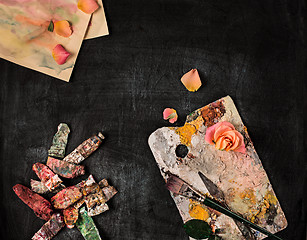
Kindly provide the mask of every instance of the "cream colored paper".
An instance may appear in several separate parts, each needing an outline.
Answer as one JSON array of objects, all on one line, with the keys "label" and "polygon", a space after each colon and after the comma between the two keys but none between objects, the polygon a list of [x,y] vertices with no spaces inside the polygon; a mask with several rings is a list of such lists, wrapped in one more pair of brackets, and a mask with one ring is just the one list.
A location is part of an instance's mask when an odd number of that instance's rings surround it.
[{"label": "cream colored paper", "polygon": [[[0,57],[20,65],[46,74],[68,82],[72,72],[83,40],[88,26],[91,15],[83,12],[77,8],[77,0],[0,0]],[[74,33],[68,38],[60,37],[54,32],[50,32],[47,30],[50,20],[66,20],[70,22]],[[52,50],[57,44],[61,44],[71,55],[63,65],[58,65],[52,57]]]},{"label": "cream colored paper", "polygon": [[106,19],[105,12],[103,6],[102,0],[98,0],[98,5],[99,3],[100,8],[92,14],[92,16],[88,30],[85,36],[85,39],[90,39],[102,36],[109,35],[109,33]]}]

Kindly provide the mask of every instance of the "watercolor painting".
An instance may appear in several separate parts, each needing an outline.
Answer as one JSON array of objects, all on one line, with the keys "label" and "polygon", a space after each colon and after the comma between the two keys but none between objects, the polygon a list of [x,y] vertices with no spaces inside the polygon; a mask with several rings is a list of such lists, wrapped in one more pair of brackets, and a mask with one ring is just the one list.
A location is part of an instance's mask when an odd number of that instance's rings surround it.
[{"label": "watercolor painting", "polygon": [[[87,14],[78,9],[77,4],[77,0],[68,0],[64,1],[56,0],[0,0],[0,57],[20,65],[46,74],[64,80],[68,82],[74,67],[75,62],[90,21],[91,14]],[[48,30],[51,21],[55,22],[65,20],[71,25],[72,35],[68,37],[61,36],[52,31]],[[70,55],[64,64],[59,65],[53,60],[52,51],[59,43]]]},{"label": "watercolor painting", "polygon": [[[188,115],[184,127],[162,127],[149,136],[149,145],[163,177],[167,179],[169,173],[176,175],[204,195],[210,195],[208,190],[199,176],[198,171],[203,174],[223,192],[226,203],[231,210],[239,214],[248,220],[273,233],[280,231],[287,227],[287,221],[267,176],[262,164],[237,110],[231,98],[227,96],[195,111]],[[200,203],[182,196],[171,193],[184,222],[193,219],[199,219],[205,221],[211,225],[212,229],[223,229],[219,236],[223,239],[245,239],[233,219],[217,212]],[[237,134],[238,138],[235,143],[235,147],[227,149],[228,145],[217,139],[208,141],[208,136],[213,138],[215,133],[210,131],[221,126],[220,133],[229,128],[234,132],[229,134]],[[252,229],[254,239],[262,239],[267,236]],[[182,146],[186,151],[179,150]]]}]

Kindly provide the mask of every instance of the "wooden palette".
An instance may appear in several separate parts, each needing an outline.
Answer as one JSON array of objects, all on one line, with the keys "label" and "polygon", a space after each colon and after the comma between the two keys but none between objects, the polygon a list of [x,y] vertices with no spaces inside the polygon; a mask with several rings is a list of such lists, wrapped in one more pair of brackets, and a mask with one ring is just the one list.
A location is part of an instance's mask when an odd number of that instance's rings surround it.
[{"label": "wooden palette", "polygon": [[[199,176],[197,171],[201,171],[204,174],[223,191],[227,205],[234,211],[242,215],[247,219],[251,221],[273,233],[280,231],[287,227],[287,221],[260,160],[251,141],[247,131],[231,98],[228,96],[199,109],[188,115],[185,125],[181,127],[164,127],[157,130],[150,135],[149,140],[149,144],[162,175],[166,180],[168,171],[178,176],[196,189],[204,194],[208,194],[208,191]],[[222,214],[220,215],[203,205],[181,196],[176,196],[171,193],[184,222],[195,218],[205,220],[215,228],[223,229],[222,239],[244,239],[241,233],[232,219]],[[245,145],[247,150],[245,154],[237,152],[216,150],[214,146],[205,142],[205,134],[207,128],[221,121],[227,121],[233,124],[238,131],[244,136]],[[184,157],[179,157],[176,154],[176,149],[179,144],[184,145],[188,148],[188,154]],[[267,237],[253,230],[256,239],[262,239]]]}]

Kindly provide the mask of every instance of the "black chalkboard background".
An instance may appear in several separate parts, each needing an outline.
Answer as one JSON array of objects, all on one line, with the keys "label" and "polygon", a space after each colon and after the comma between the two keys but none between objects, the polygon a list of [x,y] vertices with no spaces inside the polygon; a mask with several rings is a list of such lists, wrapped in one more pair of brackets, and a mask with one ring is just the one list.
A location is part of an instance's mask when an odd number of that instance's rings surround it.
[{"label": "black chalkboard background", "polygon": [[[71,181],[64,181],[67,185],[79,182],[92,172],[97,181],[105,177],[120,191],[110,202],[110,210],[94,218],[103,239],[188,239],[183,230],[180,215],[167,190],[147,142],[148,136],[159,127],[171,125],[162,119],[163,108],[170,107],[177,109],[179,116],[176,126],[183,125],[187,113],[227,95],[232,97],[249,132],[289,223],[288,228],[277,235],[285,239],[304,240],[306,235],[306,201],[303,196],[306,191],[306,161],[303,155],[303,90],[306,77],[306,55],[303,12],[304,1],[270,0],[264,1],[186,0],[118,1],[104,0],[111,36],[84,41],[71,80],[67,83],[0,59],[1,100],[1,141],[0,160],[1,239],[30,239],[43,223],[12,191],[12,185],[19,183],[29,186],[30,178],[38,179],[31,169],[33,162],[46,162],[47,152],[59,122],[67,122],[71,128],[67,152],[72,151],[79,143],[101,130],[108,136],[100,149],[84,162],[87,175]],[[192,68],[198,68],[203,84],[202,88],[196,93],[189,93],[180,82],[180,77]],[[77,230],[64,229],[54,239],[84,239]]]}]

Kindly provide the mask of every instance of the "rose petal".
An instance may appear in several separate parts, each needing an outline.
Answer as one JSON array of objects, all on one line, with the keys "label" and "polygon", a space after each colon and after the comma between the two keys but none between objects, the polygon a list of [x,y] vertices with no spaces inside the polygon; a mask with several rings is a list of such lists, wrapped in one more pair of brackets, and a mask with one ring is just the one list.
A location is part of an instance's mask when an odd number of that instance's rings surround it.
[{"label": "rose petal", "polygon": [[78,8],[82,11],[88,14],[91,14],[96,11],[99,7],[98,3],[94,0],[79,0],[78,3]]},{"label": "rose petal", "polygon": [[72,30],[69,22],[65,20],[61,20],[63,21],[56,21],[52,22],[54,23],[54,31],[59,35],[67,38],[67,37],[71,36],[72,32]]},{"label": "rose petal", "polygon": [[231,150],[233,150],[241,146],[241,142],[239,138],[236,136],[235,137],[233,141],[232,140],[232,145],[230,149]]},{"label": "rose petal", "polygon": [[166,108],[165,110],[164,108],[163,115],[164,120],[169,120],[170,123],[173,123],[177,121],[178,117],[176,110],[171,108]]},{"label": "rose petal", "polygon": [[193,69],[191,70],[182,76],[181,81],[183,84],[189,91],[194,92],[198,90],[202,84],[198,73],[197,69]]},{"label": "rose petal", "polygon": [[212,126],[207,128],[205,136],[205,141],[210,144],[212,145],[214,144],[213,139],[214,141],[214,135],[217,124],[216,124]]},{"label": "rose petal", "polygon": [[52,54],[53,58],[54,58],[57,63],[57,64],[61,65],[65,63],[67,59],[70,55],[70,53],[65,50],[62,45],[59,44],[53,49]]},{"label": "rose petal", "polygon": [[239,147],[233,150],[234,151],[244,153],[246,152],[246,150],[243,136],[242,135],[240,132],[236,131],[236,135],[239,139],[240,143],[239,142]]},{"label": "rose petal", "polygon": [[214,134],[214,140],[216,141],[218,137],[226,132],[234,130],[232,128],[226,125],[220,125],[218,128],[217,126]]},{"label": "rose petal", "polygon": [[246,148],[244,142],[243,145],[238,148],[232,151],[237,152],[246,153]]},{"label": "rose petal", "polygon": [[225,149],[227,145],[227,141],[226,141],[225,137],[221,137],[219,138],[218,138],[215,144],[215,148],[219,150],[223,150]]}]

